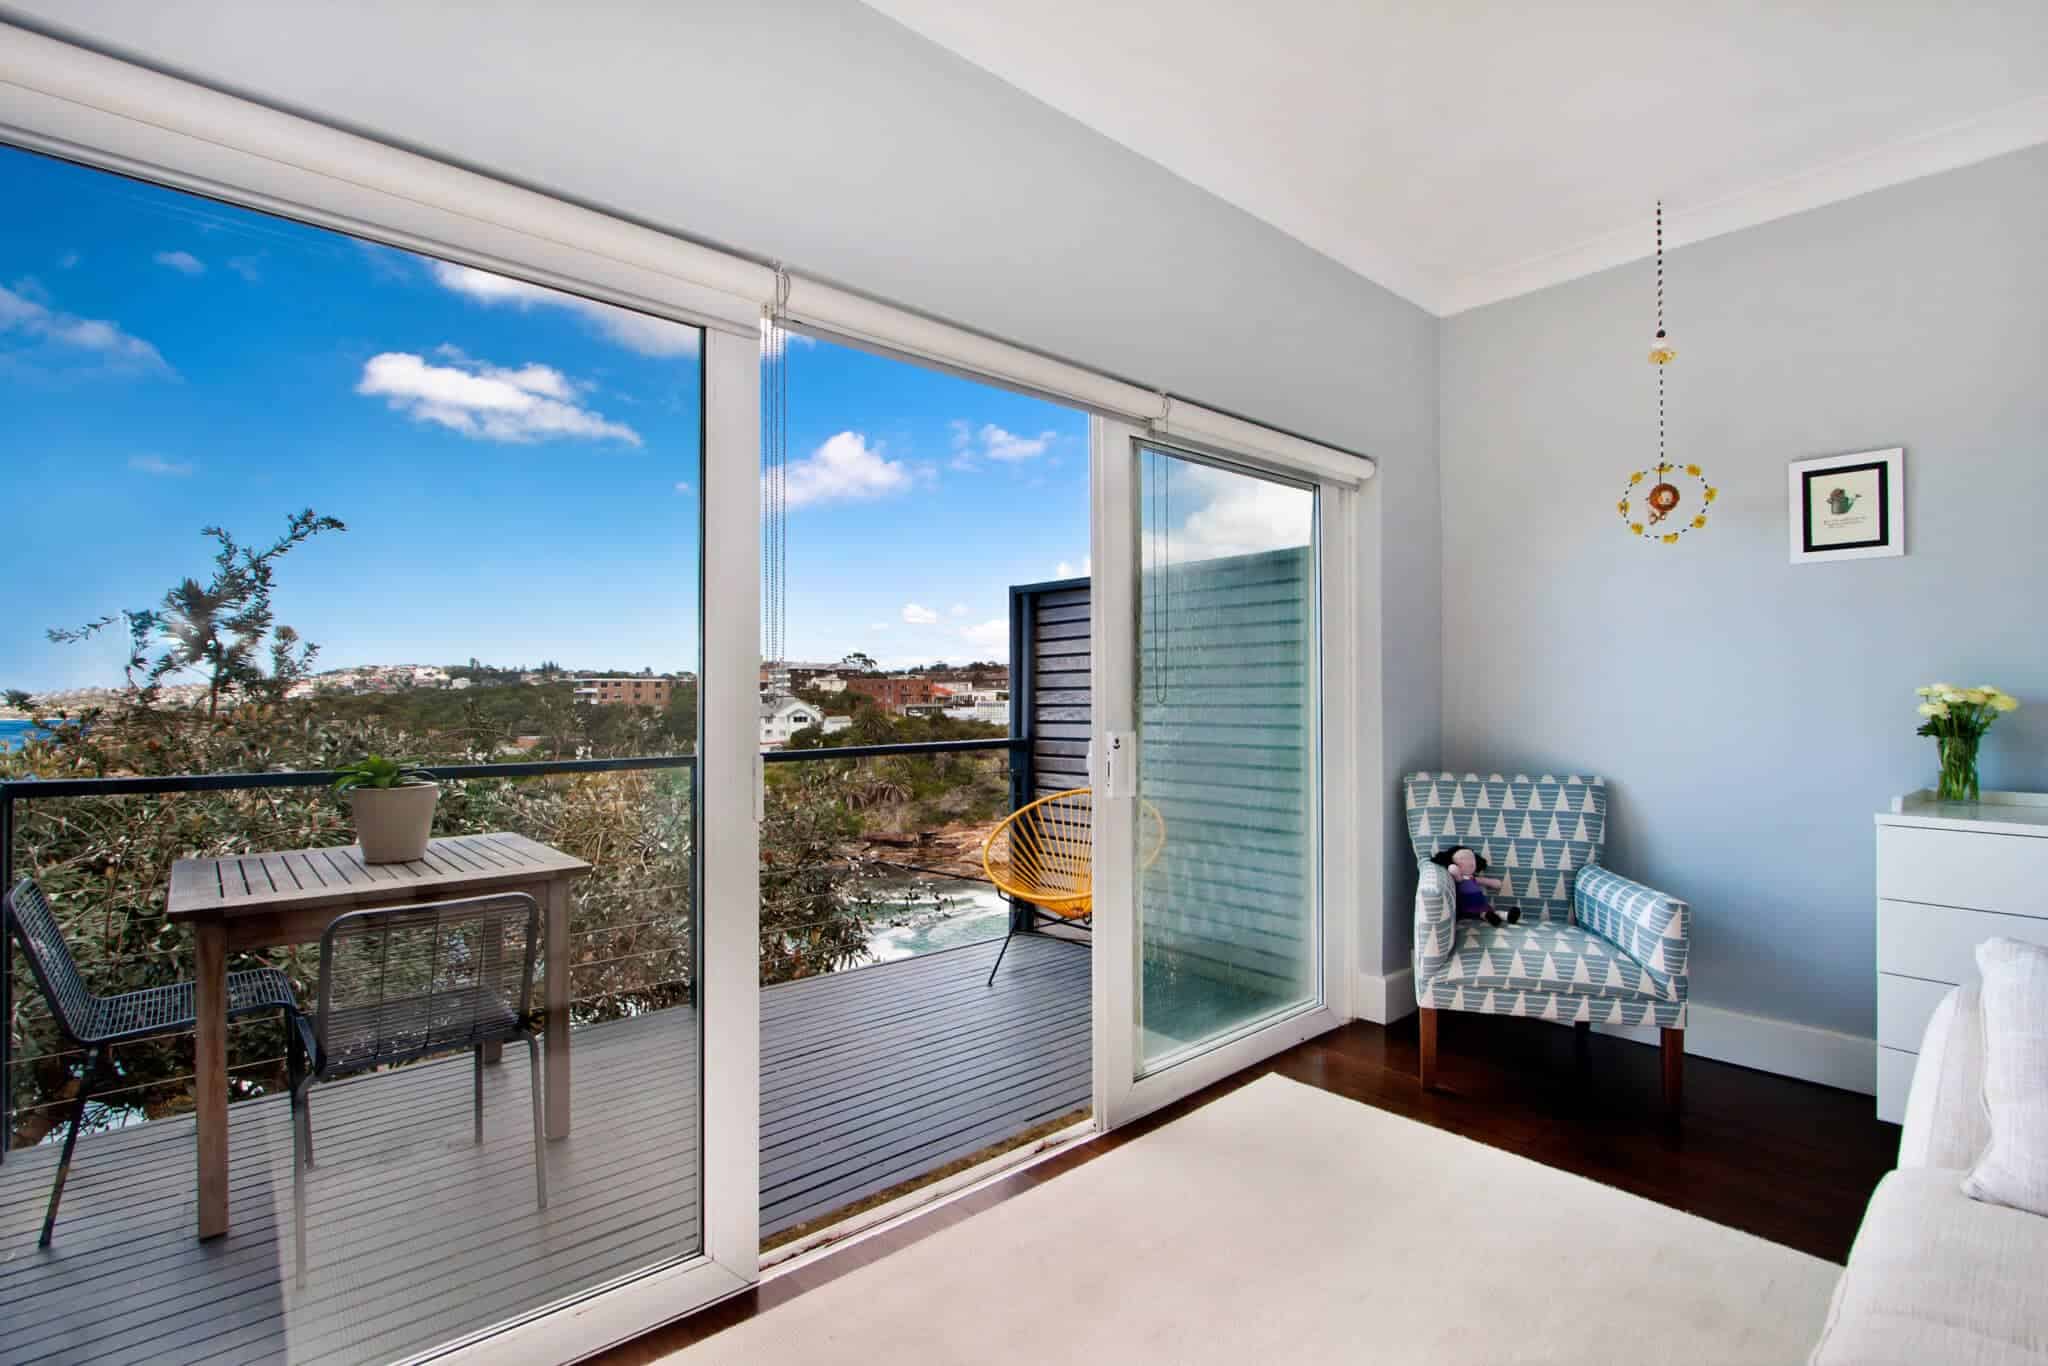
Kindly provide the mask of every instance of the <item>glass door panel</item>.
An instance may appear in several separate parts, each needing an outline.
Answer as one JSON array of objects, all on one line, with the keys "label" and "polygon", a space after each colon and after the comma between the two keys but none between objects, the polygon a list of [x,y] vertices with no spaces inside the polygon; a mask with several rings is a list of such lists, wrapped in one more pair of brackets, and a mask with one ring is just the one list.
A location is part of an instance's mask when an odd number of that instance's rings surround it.
[{"label": "glass door panel", "polygon": [[1318,571],[1316,490],[1140,445],[1138,579],[1135,666],[1137,748],[1134,847],[1138,987],[1135,994],[1138,1072],[1149,1073],[1319,999]]}]

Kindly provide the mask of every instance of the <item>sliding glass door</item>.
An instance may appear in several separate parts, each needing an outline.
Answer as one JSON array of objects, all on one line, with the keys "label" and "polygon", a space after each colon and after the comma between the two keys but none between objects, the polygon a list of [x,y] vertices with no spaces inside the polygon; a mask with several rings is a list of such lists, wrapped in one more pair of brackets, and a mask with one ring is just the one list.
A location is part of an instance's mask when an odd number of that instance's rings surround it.
[{"label": "sliding glass door", "polygon": [[[0,394],[19,486],[53,490],[0,550],[8,580],[40,587],[0,624],[0,657],[24,715],[0,731],[0,889],[31,883],[38,954],[0,960],[0,1299],[8,1326],[0,1359],[382,1361],[463,1348],[481,1360],[568,1360],[751,1284],[758,1276],[755,743],[760,345],[753,320],[680,319],[534,282],[523,259],[418,252],[0,144],[0,280]],[[410,760],[421,828],[411,849],[376,848],[372,790],[336,802],[333,771],[381,753]],[[50,964],[94,994],[170,1001],[146,1037],[98,1028],[48,982]]]},{"label": "sliding glass door", "polygon": [[1107,1069],[1098,1082],[1112,1124],[1144,1112],[1334,1023],[1325,988],[1323,715],[1325,703],[1323,492],[1316,483],[1164,445],[1105,422],[1097,444],[1098,544],[1096,816],[1102,865],[1097,906]]}]

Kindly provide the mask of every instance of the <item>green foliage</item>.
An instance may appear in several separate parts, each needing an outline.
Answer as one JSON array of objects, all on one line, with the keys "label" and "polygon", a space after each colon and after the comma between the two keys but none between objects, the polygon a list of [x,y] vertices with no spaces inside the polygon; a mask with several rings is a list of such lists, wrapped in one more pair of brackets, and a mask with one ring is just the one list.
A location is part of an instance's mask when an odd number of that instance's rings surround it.
[{"label": "green foliage", "polygon": [[[108,615],[76,628],[52,628],[47,635],[54,643],[82,642],[116,621],[125,621],[131,637],[126,673],[137,705],[154,704],[165,682],[190,669],[205,675],[208,717],[215,716],[222,701],[238,695],[273,701],[282,698],[291,684],[307,674],[318,647],[301,641],[291,626],[275,625],[271,598],[276,563],[298,545],[325,531],[345,531],[344,523],[306,509],[289,517],[286,533],[264,549],[245,546],[217,525],[201,531],[216,542],[213,576],[205,585],[188,576],[165,594],[158,607]],[[270,668],[266,674],[262,661],[267,647]],[[153,661],[148,655],[156,646],[162,649]]]},{"label": "green foliage", "polygon": [[25,711],[32,707],[34,700],[33,694],[25,690],[13,688],[4,690],[4,704],[11,709]]},{"label": "green foliage", "polygon": [[388,789],[401,786],[432,785],[434,776],[411,761],[394,760],[372,753],[364,758],[340,766],[330,788],[339,794],[358,788]]}]

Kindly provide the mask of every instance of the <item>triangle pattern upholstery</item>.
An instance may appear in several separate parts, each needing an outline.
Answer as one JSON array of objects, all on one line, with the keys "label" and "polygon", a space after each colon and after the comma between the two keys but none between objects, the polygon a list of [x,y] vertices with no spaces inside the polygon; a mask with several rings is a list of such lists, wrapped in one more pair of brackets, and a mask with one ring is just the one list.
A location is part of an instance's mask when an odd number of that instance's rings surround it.
[{"label": "triangle pattern upholstery", "polygon": [[1457,845],[1469,846],[1488,862],[1487,874],[1501,878],[1505,886],[1490,898],[1499,909],[1520,908],[1524,920],[1570,924],[1574,877],[1580,867],[1599,862],[1604,850],[1607,802],[1606,782],[1599,777],[1457,776],[1446,773],[1412,775],[1405,780],[1407,818],[1412,847],[1418,862]]},{"label": "triangle pattern upholstery", "polygon": [[[1600,777],[1411,774],[1404,783],[1409,835],[1419,866],[1415,930],[1414,981],[1418,1003],[1426,1007],[1539,1018],[1556,1022],[1685,1027],[1691,909],[1688,904],[1600,867],[1606,836],[1607,788]],[[1522,910],[1520,925],[1496,927],[1455,917],[1451,878],[1428,857],[1460,843],[1476,850],[1506,885],[1491,898],[1497,907]]]}]

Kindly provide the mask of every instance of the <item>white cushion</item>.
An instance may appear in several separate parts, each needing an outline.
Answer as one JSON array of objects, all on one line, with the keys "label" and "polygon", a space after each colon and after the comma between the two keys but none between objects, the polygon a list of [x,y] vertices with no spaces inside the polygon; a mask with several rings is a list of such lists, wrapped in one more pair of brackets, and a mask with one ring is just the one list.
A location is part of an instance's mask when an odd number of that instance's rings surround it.
[{"label": "white cushion", "polygon": [[1952,989],[1937,1006],[1926,1027],[1912,1079],[1903,1122],[1898,1161],[1899,1167],[1971,1168],[1985,1151],[1990,1135],[1983,1099],[1983,1031],[1980,987],[1974,984]]},{"label": "white cushion", "polygon": [[1957,1169],[1917,1168],[1888,1173],[1874,1192],[1830,1308],[1824,1332],[1809,1361],[1814,1366],[2043,1366],[2048,1350],[2048,1219],[1964,1197]]},{"label": "white cushion", "polygon": [[1984,1099],[1990,1130],[1990,1142],[1963,1184],[1970,1197],[2048,1216],[2048,948],[1999,937],[1980,944],[1975,951],[1982,979],[1985,1054]]}]

